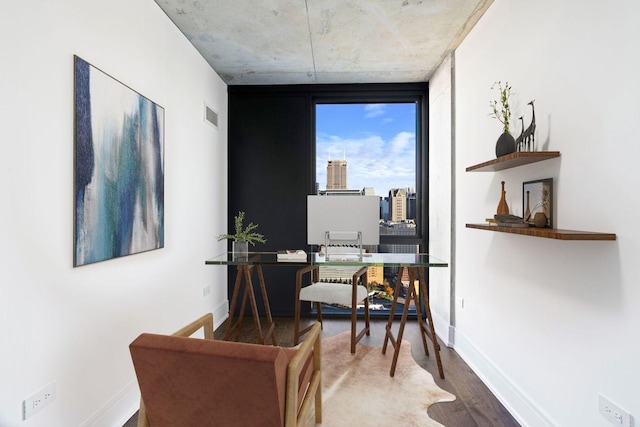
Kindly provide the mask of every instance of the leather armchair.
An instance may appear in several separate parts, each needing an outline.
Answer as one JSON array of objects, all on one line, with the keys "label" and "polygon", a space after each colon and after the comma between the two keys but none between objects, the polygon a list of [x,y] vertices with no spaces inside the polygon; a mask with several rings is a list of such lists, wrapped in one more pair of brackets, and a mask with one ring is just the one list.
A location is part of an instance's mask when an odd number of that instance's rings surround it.
[{"label": "leather armchair", "polygon": [[[315,403],[315,422],[321,422],[321,386],[320,325],[316,324],[299,348],[289,348],[213,340],[213,316],[208,314],[172,335],[142,334],[129,345],[141,393],[141,409],[139,415],[139,426],[273,426],[300,426]],[[205,328],[205,339],[189,338],[200,326]]]}]

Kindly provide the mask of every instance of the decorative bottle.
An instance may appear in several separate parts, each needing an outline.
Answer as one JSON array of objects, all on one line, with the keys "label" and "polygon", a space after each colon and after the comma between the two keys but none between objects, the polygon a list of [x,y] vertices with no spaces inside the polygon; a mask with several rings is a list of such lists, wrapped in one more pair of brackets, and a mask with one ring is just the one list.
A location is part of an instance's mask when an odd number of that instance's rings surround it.
[{"label": "decorative bottle", "polygon": [[501,198],[497,208],[497,214],[500,215],[508,215],[509,213],[509,208],[507,204],[506,199],[505,183],[503,180],[501,183],[502,187]]}]

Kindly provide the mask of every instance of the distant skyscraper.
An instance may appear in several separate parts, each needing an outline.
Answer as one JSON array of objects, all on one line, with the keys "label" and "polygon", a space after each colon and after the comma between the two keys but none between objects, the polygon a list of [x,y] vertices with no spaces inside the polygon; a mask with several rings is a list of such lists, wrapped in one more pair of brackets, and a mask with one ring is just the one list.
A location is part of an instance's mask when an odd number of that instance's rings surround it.
[{"label": "distant skyscraper", "polygon": [[375,196],[375,188],[373,187],[364,187],[362,191],[362,195],[367,196]]},{"label": "distant skyscraper", "polygon": [[417,203],[416,192],[411,189],[409,189],[407,195],[407,219],[411,219],[416,220],[417,218]]},{"label": "distant skyscraper", "polygon": [[407,194],[406,189],[391,189],[389,192],[389,214],[390,220],[394,222],[398,222],[403,221],[407,219],[407,212],[406,208],[407,204]]},{"label": "distant skyscraper", "polygon": [[383,197],[385,198],[381,198],[380,206],[381,212],[381,219],[385,220],[386,221],[390,220],[389,207],[389,198],[387,197]]},{"label": "distant skyscraper", "polygon": [[347,189],[347,160],[328,160],[327,167],[327,183],[326,188],[327,190],[336,189]]}]

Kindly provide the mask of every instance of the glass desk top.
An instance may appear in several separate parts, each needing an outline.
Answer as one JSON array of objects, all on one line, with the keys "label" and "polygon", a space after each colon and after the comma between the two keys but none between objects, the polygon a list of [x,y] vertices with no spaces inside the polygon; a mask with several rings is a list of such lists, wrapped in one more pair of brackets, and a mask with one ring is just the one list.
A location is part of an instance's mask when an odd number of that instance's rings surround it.
[{"label": "glass desk top", "polygon": [[306,265],[349,266],[422,267],[447,267],[448,263],[426,253],[368,253],[361,257],[350,254],[332,254],[328,256],[315,252],[306,254],[306,259],[278,261],[278,252],[250,252],[244,256],[235,256],[229,251],[204,261],[209,265],[292,265],[302,266]]}]

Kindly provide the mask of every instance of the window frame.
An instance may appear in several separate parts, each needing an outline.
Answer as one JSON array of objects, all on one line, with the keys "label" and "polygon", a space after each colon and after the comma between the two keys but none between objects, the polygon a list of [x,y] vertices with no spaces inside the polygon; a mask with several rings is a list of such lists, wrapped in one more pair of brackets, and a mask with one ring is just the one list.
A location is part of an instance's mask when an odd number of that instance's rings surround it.
[{"label": "window frame", "polygon": [[427,90],[412,90],[378,91],[350,87],[349,91],[318,93],[311,94],[310,101],[311,124],[310,171],[309,182],[313,183],[308,194],[315,194],[316,176],[316,104],[367,104],[416,103],[416,109],[416,209],[416,232],[415,236],[397,235],[380,235],[380,245],[417,245],[420,252],[425,252],[427,247],[429,230],[428,223],[429,201],[428,162],[428,95]]}]

